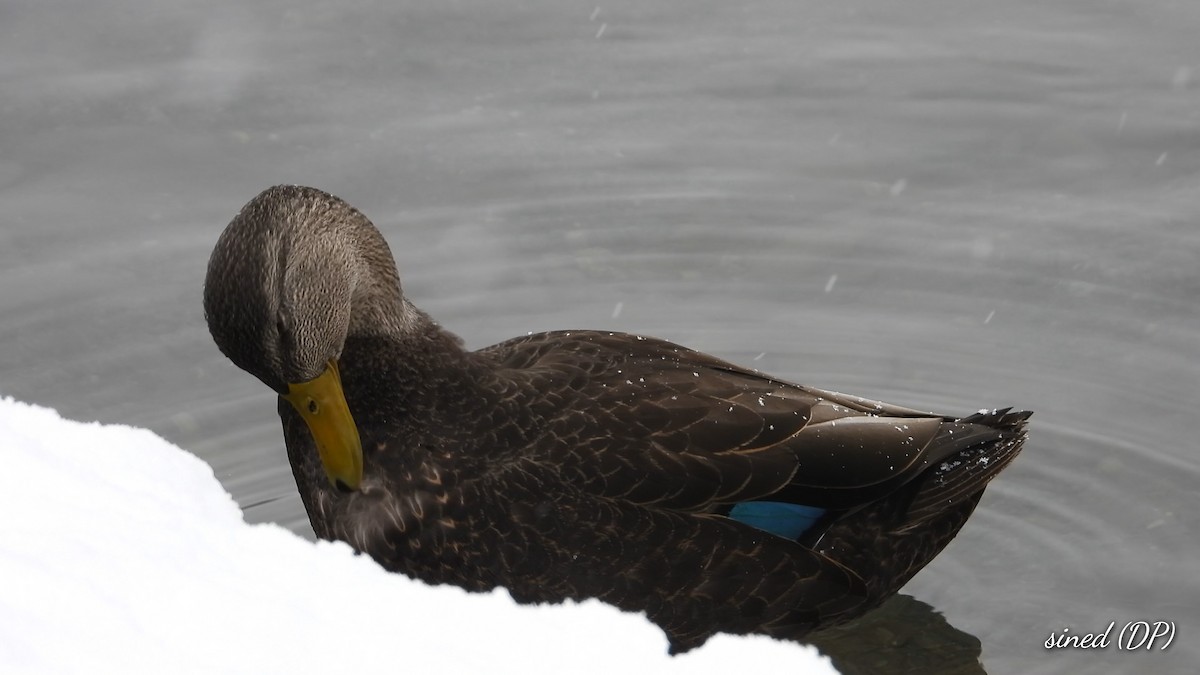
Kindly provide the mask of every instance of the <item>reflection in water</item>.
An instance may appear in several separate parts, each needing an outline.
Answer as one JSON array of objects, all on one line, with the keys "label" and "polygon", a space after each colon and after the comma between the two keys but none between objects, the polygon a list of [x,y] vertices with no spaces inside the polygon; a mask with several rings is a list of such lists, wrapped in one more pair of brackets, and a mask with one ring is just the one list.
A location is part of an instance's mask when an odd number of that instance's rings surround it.
[{"label": "reflection in water", "polygon": [[838,671],[844,675],[927,675],[931,673],[946,675],[986,675],[980,659],[981,645],[979,639],[950,625],[942,615],[927,604],[907,595],[898,594],[870,613],[850,623],[823,631],[810,637],[809,641],[831,658]]}]

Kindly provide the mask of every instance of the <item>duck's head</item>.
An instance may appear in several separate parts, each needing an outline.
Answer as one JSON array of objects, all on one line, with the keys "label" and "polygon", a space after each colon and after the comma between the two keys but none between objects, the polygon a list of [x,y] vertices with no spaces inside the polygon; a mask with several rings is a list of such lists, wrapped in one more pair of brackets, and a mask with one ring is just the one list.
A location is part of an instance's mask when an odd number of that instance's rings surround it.
[{"label": "duck's head", "polygon": [[364,215],[340,199],[314,188],[276,185],[251,200],[222,232],[209,261],[204,292],[205,316],[210,332],[221,351],[238,366],[254,375],[291,404],[310,427],[329,481],[342,489],[358,489],[362,478],[362,451],[358,431],[349,410],[338,373],[338,362],[348,334],[355,332],[387,332],[400,329],[405,309],[391,253],[381,235]]}]

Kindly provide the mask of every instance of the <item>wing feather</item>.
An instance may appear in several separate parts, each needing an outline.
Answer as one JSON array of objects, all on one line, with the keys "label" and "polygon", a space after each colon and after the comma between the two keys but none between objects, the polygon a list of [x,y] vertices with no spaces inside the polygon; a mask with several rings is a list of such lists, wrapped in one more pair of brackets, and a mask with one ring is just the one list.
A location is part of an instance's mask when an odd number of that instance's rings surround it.
[{"label": "wing feather", "polygon": [[932,441],[949,418],[786,382],[655,338],[590,331],[566,331],[526,336],[481,350],[510,371],[532,379],[540,391],[561,390],[563,400],[586,397],[588,411],[608,417],[588,427],[612,431],[608,437],[580,439],[573,434],[568,414],[550,415],[549,430],[573,443],[555,447],[543,461],[554,462],[583,489],[597,495],[684,511],[707,512],[721,504],[773,498],[827,508],[849,509],[895,490],[942,457],[931,454]]}]

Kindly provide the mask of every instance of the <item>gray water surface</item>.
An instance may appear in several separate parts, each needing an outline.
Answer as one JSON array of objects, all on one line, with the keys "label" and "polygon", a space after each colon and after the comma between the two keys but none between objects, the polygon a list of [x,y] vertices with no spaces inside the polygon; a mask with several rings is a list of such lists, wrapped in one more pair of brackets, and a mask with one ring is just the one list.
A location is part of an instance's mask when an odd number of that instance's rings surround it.
[{"label": "gray water surface", "polygon": [[[367,212],[391,242],[408,296],[475,347],[534,330],[590,327],[657,335],[793,380],[951,414],[1009,405],[1036,410],[1025,454],[995,482],[959,538],[904,590],[982,644],[982,667],[991,673],[1191,673],[1200,658],[1200,454],[1193,430],[1200,392],[1200,3],[884,1],[840,2],[378,2],[10,2],[0,8],[0,393],[58,408],[65,416],[147,426],[206,460],[253,521],[276,521],[312,537],[288,469],[272,393],[220,356],[203,326],[200,296],[206,260],[219,232],[245,201],[270,184],[292,182],[329,189]],[[1175,621],[1178,637],[1166,652],[1046,650],[1050,633],[1091,631],[1137,619]],[[883,640],[921,642],[893,636],[916,618],[901,608]],[[884,655],[884,670],[903,671],[901,657]]]}]

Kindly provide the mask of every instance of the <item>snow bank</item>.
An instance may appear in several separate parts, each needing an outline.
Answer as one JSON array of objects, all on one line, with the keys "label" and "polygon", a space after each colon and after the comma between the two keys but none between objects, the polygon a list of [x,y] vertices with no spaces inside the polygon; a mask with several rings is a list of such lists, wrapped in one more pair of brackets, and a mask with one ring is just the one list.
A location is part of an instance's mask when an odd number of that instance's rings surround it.
[{"label": "snow bank", "polygon": [[386,572],[342,543],[310,543],[275,525],[248,525],[207,464],[144,429],[65,421],[52,410],[0,398],[0,460],[7,477],[0,500],[0,673],[411,673],[415,672],[562,673],[835,673],[831,665],[812,648],[755,637],[718,636],[701,649],[671,659],[662,632],[638,615],[625,614],[595,601],[563,606],[517,607],[504,592],[474,596],[452,587],[429,587]]}]

